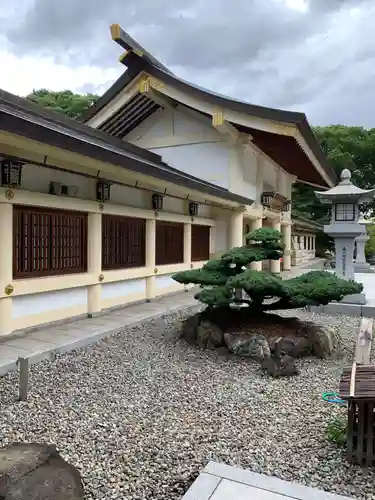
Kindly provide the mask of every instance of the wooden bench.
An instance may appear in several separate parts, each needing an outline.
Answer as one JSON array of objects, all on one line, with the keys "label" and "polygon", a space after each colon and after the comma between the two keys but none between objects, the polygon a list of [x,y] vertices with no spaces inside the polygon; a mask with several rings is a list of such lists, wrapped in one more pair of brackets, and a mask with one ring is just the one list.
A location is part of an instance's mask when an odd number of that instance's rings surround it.
[{"label": "wooden bench", "polygon": [[370,359],[373,329],[373,318],[362,318],[357,340],[354,359],[353,366],[344,368],[340,381],[339,395],[342,399],[348,401],[347,449],[347,457],[350,462],[366,466],[375,465],[375,365],[370,364]]}]

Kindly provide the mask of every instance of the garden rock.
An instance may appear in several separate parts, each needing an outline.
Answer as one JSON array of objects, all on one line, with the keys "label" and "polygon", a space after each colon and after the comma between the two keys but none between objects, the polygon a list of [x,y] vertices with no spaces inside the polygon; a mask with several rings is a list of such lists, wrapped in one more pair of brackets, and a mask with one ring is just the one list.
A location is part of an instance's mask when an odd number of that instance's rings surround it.
[{"label": "garden rock", "polygon": [[199,313],[189,317],[181,322],[182,327],[181,328],[181,337],[185,339],[188,343],[193,344],[197,344],[197,333],[198,327],[201,321],[201,315]]},{"label": "garden rock", "polygon": [[0,499],[5,500],[84,500],[84,491],[80,475],[77,469],[61,458],[54,445],[36,444],[25,444],[17,443],[0,450]]},{"label": "garden rock", "polygon": [[261,364],[261,369],[265,372],[270,376],[275,378],[282,377],[289,377],[294,375],[298,375],[298,370],[296,366],[294,358],[288,355],[284,354],[280,354],[272,353],[269,357],[264,359]]},{"label": "garden rock", "polygon": [[312,351],[313,355],[322,358],[326,358],[331,356],[335,354],[339,354],[340,350],[340,338],[338,333],[332,327],[318,324],[311,322],[309,322],[304,324],[305,329],[307,330],[307,334],[312,346]]},{"label": "garden rock", "polygon": [[218,348],[224,346],[224,332],[220,327],[213,323],[207,320],[202,320],[199,324],[196,331],[196,335],[197,343],[200,347],[205,348]]},{"label": "garden rock", "polygon": [[262,335],[258,334],[246,334],[226,333],[224,336],[225,343],[230,351],[235,354],[241,356],[249,357],[258,361],[262,361],[266,357],[270,357],[270,348],[266,338]]},{"label": "garden rock", "polygon": [[279,338],[277,337],[273,337],[269,339],[269,343],[271,350],[274,348],[276,342],[278,342],[280,350],[286,354],[294,358],[299,358],[307,356],[312,354],[312,347],[310,339],[305,336],[290,335]]}]

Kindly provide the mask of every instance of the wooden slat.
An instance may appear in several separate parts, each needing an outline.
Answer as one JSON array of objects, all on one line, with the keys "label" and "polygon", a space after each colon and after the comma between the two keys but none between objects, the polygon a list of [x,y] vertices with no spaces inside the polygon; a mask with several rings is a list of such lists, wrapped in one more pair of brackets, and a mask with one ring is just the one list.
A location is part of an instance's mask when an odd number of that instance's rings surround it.
[{"label": "wooden slat", "polygon": [[356,364],[354,361],[352,368],[351,376],[350,381],[350,387],[349,391],[350,397],[354,397],[355,393],[356,374]]},{"label": "wooden slat", "polygon": [[373,318],[362,318],[361,321],[360,328],[357,340],[355,355],[355,362],[358,364],[365,365],[370,363],[370,356],[372,339],[373,329]]},{"label": "wooden slat", "polygon": [[110,215],[103,215],[102,222],[102,269],[107,270],[122,269],[138,267],[142,267],[146,265],[146,219],[125,217]]},{"label": "wooden slat", "polygon": [[193,224],[192,226],[191,249],[191,261],[200,261],[209,260],[210,248],[210,226],[197,225]]},{"label": "wooden slat", "polygon": [[66,211],[35,207],[14,206],[14,215],[13,274],[14,278],[29,278],[52,275],[79,273],[87,271],[87,214],[70,211]]},{"label": "wooden slat", "polygon": [[364,447],[365,433],[365,403],[359,401],[358,406],[358,427],[357,446],[355,451],[356,453],[357,463],[361,463],[364,457]]},{"label": "wooden slat", "polygon": [[156,221],[156,265],[164,265],[182,263],[183,261],[184,237],[184,225],[181,223],[162,221]]},{"label": "wooden slat", "polygon": [[355,410],[356,406],[354,402],[349,402],[348,407],[348,417],[347,438],[347,452],[349,459],[352,457],[353,453],[353,433],[355,418]]},{"label": "wooden slat", "polygon": [[366,432],[367,430],[366,441],[366,463],[368,466],[372,465],[372,461],[374,457],[374,409],[373,404],[367,404],[367,427]]}]

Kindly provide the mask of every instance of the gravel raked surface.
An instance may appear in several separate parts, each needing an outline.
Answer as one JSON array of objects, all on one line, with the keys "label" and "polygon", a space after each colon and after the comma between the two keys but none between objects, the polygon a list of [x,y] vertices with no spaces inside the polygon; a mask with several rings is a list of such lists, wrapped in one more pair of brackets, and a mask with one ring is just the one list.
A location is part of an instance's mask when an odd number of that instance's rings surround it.
[{"label": "gravel raked surface", "polygon": [[[325,429],[331,416],[346,411],[321,401],[321,394],[326,391],[336,391],[343,360],[324,361],[309,359],[299,362],[302,375],[289,379],[270,379],[262,376],[257,363],[233,357],[220,356],[216,352],[200,351],[178,339],[179,319],[192,312],[186,309],[176,314],[164,316],[130,329],[96,345],[63,355],[53,363],[41,363],[31,368],[31,388],[29,402],[16,403],[16,374],[10,374],[0,379],[0,444],[5,445],[15,441],[55,442],[65,458],[82,470],[87,499],[103,500],[116,498],[124,500],[145,499],[178,500],[210,459],[333,492],[363,499],[375,499],[375,474],[347,464],[344,453],[326,439]],[[352,357],[360,319],[342,316],[330,317],[293,310],[293,315],[329,324],[340,330],[348,359]]]}]

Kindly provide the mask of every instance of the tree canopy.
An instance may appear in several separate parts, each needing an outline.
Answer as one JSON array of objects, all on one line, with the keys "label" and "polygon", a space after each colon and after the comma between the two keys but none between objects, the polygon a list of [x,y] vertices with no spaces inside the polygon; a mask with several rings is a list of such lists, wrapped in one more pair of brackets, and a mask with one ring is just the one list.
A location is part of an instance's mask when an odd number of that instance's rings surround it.
[{"label": "tree canopy", "polygon": [[[226,307],[233,303],[243,303],[248,305],[251,310],[259,311],[298,308],[313,305],[327,304],[332,301],[339,301],[346,295],[362,292],[361,284],[339,278],[335,274],[323,271],[313,271],[292,279],[284,280],[278,276],[267,272],[251,270],[247,266],[252,262],[266,260],[278,260],[282,255],[283,247],[280,242],[281,235],[278,231],[268,228],[261,228],[246,234],[246,246],[232,248],[218,259],[209,260],[202,268],[183,271],[173,275],[174,280],[183,284],[198,284],[202,289],[194,297],[211,308]],[[238,291],[245,291],[248,298],[244,298]],[[278,299],[270,303],[268,299]]]},{"label": "tree canopy", "polygon": [[[375,145],[375,129],[366,129],[362,127],[352,127],[341,125],[334,125],[325,127],[316,127],[314,131],[321,146],[338,175],[345,167],[352,171],[352,180],[355,184],[364,189],[372,189],[375,185]],[[314,193],[315,188],[301,183],[296,183],[293,194],[293,207],[300,212],[305,214],[316,221],[323,223],[327,221],[330,211],[330,207],[319,202]],[[375,216],[375,201],[368,206],[371,215]]]},{"label": "tree canopy", "polygon": [[62,113],[71,118],[77,119],[81,118],[83,114],[99,97],[99,96],[90,93],[86,94],[77,94],[69,90],[57,91],[52,91],[45,89],[34,90],[34,91],[26,96],[27,99],[44,107],[49,108]]}]

